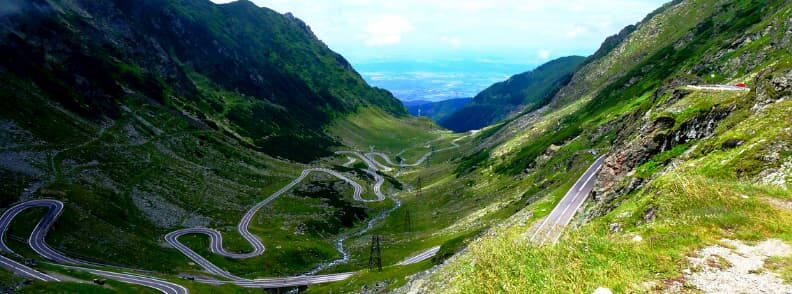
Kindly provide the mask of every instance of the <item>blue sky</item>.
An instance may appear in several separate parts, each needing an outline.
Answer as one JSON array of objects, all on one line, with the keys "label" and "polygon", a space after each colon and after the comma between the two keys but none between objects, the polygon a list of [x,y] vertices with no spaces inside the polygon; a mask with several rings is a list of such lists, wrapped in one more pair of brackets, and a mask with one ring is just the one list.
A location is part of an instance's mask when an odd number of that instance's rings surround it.
[{"label": "blue sky", "polygon": [[[271,8],[282,13],[291,12],[306,22],[318,36],[332,49],[346,57],[370,84],[390,90],[398,98],[405,100],[421,100],[438,101],[453,98],[472,97],[493,83],[504,80],[512,75],[530,70],[541,64],[554,58],[572,55],[591,55],[608,36],[618,33],[623,27],[638,22],[646,15],[663,4],[666,0],[494,0],[483,1],[463,0],[250,0],[258,5]],[[220,4],[232,0],[211,0]]]},{"label": "blue sky", "polygon": [[[555,57],[591,54],[607,36],[614,34],[626,25],[635,23],[666,1],[662,0],[573,0],[558,1],[550,0],[492,0],[486,1],[452,0],[251,0],[256,4],[274,9],[280,13],[291,12],[308,23],[319,38],[356,64],[384,61],[409,60],[413,61],[464,60],[474,59],[480,62],[504,62],[530,64],[537,64]],[[231,0],[212,0],[219,3]]]}]

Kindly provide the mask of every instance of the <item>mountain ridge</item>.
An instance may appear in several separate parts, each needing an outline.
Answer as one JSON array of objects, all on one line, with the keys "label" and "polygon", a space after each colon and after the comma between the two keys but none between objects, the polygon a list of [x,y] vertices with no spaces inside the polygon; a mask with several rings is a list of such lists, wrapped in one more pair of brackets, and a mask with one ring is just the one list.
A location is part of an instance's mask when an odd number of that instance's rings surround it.
[{"label": "mountain ridge", "polygon": [[[4,16],[4,41],[5,66],[11,74],[35,80],[51,92],[72,93],[59,100],[64,106],[83,115],[117,117],[121,111],[118,106],[125,95],[122,88],[138,91],[150,99],[176,109],[211,127],[221,126],[230,129],[244,141],[270,154],[305,161],[329,154],[327,150],[300,147],[313,140],[325,146],[339,145],[333,138],[323,133],[320,127],[364,107],[378,107],[397,117],[406,115],[404,108],[388,91],[370,87],[343,57],[332,51],[314,35],[306,24],[293,16],[280,14],[247,1],[217,5],[205,0],[187,0],[101,1],[76,5],[58,1],[15,1],[22,11]],[[63,64],[91,64],[84,68],[69,67],[62,70],[58,81],[47,77],[47,68],[59,66],[56,62]],[[49,43],[69,49],[44,51],[39,49],[44,36]],[[61,32],[56,36],[38,35],[31,27]],[[73,87],[62,81],[78,81],[84,76],[82,87]],[[226,101],[231,94],[245,104]],[[30,60],[34,64],[15,64],[13,60]],[[34,73],[27,67],[39,68]],[[89,46],[76,46],[81,42]]]},{"label": "mountain ridge", "polygon": [[[619,292],[682,292],[688,289],[710,292],[738,292],[744,289],[786,289],[791,284],[789,263],[779,267],[764,265],[753,270],[781,277],[778,283],[750,282],[731,284],[705,282],[691,257],[706,254],[706,249],[727,242],[776,242],[792,244],[789,236],[792,219],[788,204],[792,199],[792,171],[789,167],[792,135],[789,128],[792,85],[792,22],[790,1],[694,0],[669,2],[639,23],[606,40],[599,54],[594,54],[547,106],[482,130],[476,147],[471,148],[455,171],[459,181],[476,183],[476,189],[517,197],[526,206],[443,264],[405,284],[397,293],[432,291],[444,293],[495,292],[510,288],[552,293],[608,291]],[[532,236],[555,208],[576,212],[576,207],[563,207],[571,201],[564,196],[591,164],[601,157],[601,170],[588,179],[595,187],[569,225],[553,228],[559,242],[531,243]],[[734,274],[732,264],[721,267],[705,265],[703,271],[716,279],[753,278],[751,272]],[[745,83],[745,88],[730,86]]]},{"label": "mountain ridge", "polygon": [[471,98],[457,98],[453,99],[449,99],[435,102],[429,101],[416,101],[404,102],[410,114],[416,116],[425,116],[430,118],[436,122],[441,122],[458,110],[464,107],[474,100]]},{"label": "mountain ridge", "polygon": [[533,70],[512,76],[507,80],[492,85],[475,96],[472,102],[439,122],[443,126],[455,131],[460,132],[478,129],[505,119],[514,114],[525,111],[529,112],[544,106],[554,94],[570,81],[572,74],[577,70],[578,66],[584,62],[585,58],[580,56],[570,56],[556,59],[539,66]]}]

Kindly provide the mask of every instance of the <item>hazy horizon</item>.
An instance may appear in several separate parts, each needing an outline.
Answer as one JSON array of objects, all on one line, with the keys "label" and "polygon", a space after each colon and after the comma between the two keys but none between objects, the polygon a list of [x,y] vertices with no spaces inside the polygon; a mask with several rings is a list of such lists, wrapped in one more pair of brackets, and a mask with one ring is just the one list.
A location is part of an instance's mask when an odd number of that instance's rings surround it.
[{"label": "hazy horizon", "polygon": [[[429,2],[413,0],[395,2],[364,0],[313,1],[286,0],[252,0],[255,4],[283,13],[290,12],[307,23],[318,37],[332,49],[347,58],[369,83],[389,90],[402,100],[429,100],[434,101],[460,97],[471,97],[491,84],[515,74],[530,70],[552,59],[573,55],[587,56],[593,53],[606,37],[618,33],[623,27],[637,22],[667,1],[663,0],[573,1],[538,1],[496,0],[487,2],[442,0]],[[233,0],[211,0],[217,3],[227,3]],[[447,68],[450,63],[454,70]]]}]

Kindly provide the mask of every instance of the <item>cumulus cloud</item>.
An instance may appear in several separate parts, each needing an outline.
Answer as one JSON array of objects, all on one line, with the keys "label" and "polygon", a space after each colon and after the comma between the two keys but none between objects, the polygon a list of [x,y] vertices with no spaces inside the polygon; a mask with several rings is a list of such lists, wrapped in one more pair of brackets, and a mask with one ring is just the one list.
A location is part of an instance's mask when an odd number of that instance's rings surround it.
[{"label": "cumulus cloud", "polygon": [[461,38],[453,36],[441,36],[440,41],[452,47],[453,48],[459,48],[462,46],[462,42]]},{"label": "cumulus cloud", "polygon": [[541,49],[537,51],[537,57],[541,60],[547,60],[549,59],[551,55],[551,51],[546,49]]},{"label": "cumulus cloud", "polygon": [[580,25],[572,25],[565,33],[566,37],[571,38],[575,38],[582,35],[589,33],[589,29],[587,27]]},{"label": "cumulus cloud", "polygon": [[[607,36],[617,33],[626,25],[633,24],[668,0],[431,0],[405,0],[393,1],[371,0],[344,0],[322,1],[294,0],[251,0],[259,5],[271,8],[282,13],[291,12],[308,23],[317,35],[331,47],[349,58],[353,62],[390,59],[396,56],[407,60],[441,58],[488,58],[518,60],[530,63],[541,62],[543,54],[529,54],[543,50],[551,51],[553,56],[592,54]],[[456,56],[450,56],[449,49],[454,49]],[[232,0],[211,0],[217,2],[228,2]]]},{"label": "cumulus cloud", "polygon": [[397,44],[402,41],[402,36],[414,30],[413,25],[406,19],[398,15],[384,15],[368,23],[365,30],[367,34],[366,44],[369,46],[381,46]]}]

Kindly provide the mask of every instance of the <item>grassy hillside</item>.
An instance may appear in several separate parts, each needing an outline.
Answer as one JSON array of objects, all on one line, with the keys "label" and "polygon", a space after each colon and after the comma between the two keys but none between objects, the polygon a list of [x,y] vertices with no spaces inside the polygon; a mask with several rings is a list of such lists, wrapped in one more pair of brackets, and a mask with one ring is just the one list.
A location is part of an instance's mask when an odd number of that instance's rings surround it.
[{"label": "grassy hillside", "polygon": [[[79,2],[38,0],[9,2],[19,8],[19,13],[2,14],[0,76],[0,197],[2,208],[37,197],[64,200],[66,209],[50,231],[46,242],[66,255],[110,265],[145,270],[186,285],[196,292],[208,291],[247,292],[237,287],[212,288],[175,277],[184,274],[206,276],[202,269],[163,241],[164,235],[176,229],[194,226],[216,228],[226,236],[224,244],[230,251],[248,251],[249,246],[236,231],[236,224],[249,208],[297,177],[304,168],[319,166],[334,168],[347,161],[331,152],[375,145],[380,150],[418,154],[426,142],[442,137],[448,145],[449,135],[427,120],[409,118],[400,103],[386,91],[369,87],[342,57],[334,53],[315,38],[306,25],[292,16],[279,14],[246,1],[223,5],[198,0],[106,1]],[[229,260],[208,252],[208,239],[203,236],[187,236],[181,241],[226,270],[244,277],[276,277],[305,273],[319,264],[340,257],[334,246],[339,236],[363,229],[370,220],[395,204],[392,200],[367,204],[352,200],[352,188],[332,177],[314,175],[263,209],[252,221],[250,230],[262,239],[268,249],[262,256],[242,261]],[[42,261],[24,242],[43,213],[43,209],[31,209],[13,221],[7,242],[26,258]],[[104,290],[99,286],[35,283],[19,291],[39,292],[54,289],[81,293]],[[339,170],[363,185],[370,196],[375,179],[357,167]],[[91,276],[68,272],[55,266],[40,265],[35,267],[90,281]],[[383,192],[391,195],[403,188],[395,180],[384,185]],[[14,288],[21,281],[4,274],[1,285]],[[138,292],[141,288],[110,283],[117,291]]]},{"label": "grassy hillside", "polygon": [[[122,106],[132,94],[139,94],[153,104],[163,105],[205,127],[225,132],[270,155],[306,162],[328,155],[330,147],[340,144],[321,130],[336,119],[366,107],[375,107],[399,118],[407,114],[402,105],[387,91],[369,86],[343,57],[332,51],[315,37],[307,25],[291,15],[282,15],[266,8],[257,7],[250,0],[218,5],[206,0],[149,0],[136,2],[105,0],[73,5],[59,0],[13,1],[7,4],[17,12],[2,15],[4,25],[0,33],[5,82],[14,78],[32,82],[51,100],[84,118],[96,121],[117,118],[123,111]],[[4,93],[9,103],[16,102],[9,93]]]},{"label": "grassy hillside", "polygon": [[435,139],[444,133],[444,130],[428,119],[412,117],[408,118],[396,118],[380,110],[369,108],[339,120],[327,128],[328,133],[335,135],[344,145],[356,150],[369,150],[372,146],[377,150],[385,151],[391,154],[396,154],[402,152],[408,147],[415,147]]},{"label": "grassy hillside", "polygon": [[[789,103],[785,99],[792,89],[789,80],[792,61],[788,38],[792,6],[786,1],[684,1],[662,8],[634,28],[608,53],[588,62],[546,109],[514,119],[495,129],[459,167],[460,179],[485,178],[490,186],[507,179],[510,186],[532,181],[536,187],[514,191],[534,196],[527,206],[447,264],[403,289],[458,293],[485,292],[519,293],[528,288],[540,292],[591,293],[600,286],[620,292],[680,291],[674,286],[694,287],[684,282],[696,273],[686,258],[702,247],[721,243],[723,238],[740,240],[753,244],[772,238],[791,244],[789,229],[792,180],[788,166],[790,158]],[[605,166],[598,176],[594,196],[573,224],[581,227],[571,229],[557,245],[538,246],[528,241],[534,224],[548,214],[581,172],[595,157],[588,152],[608,153]],[[731,84],[745,81],[753,91],[724,93],[688,90],[684,85],[711,83]],[[789,285],[792,268],[786,259],[767,263],[763,270],[778,273]],[[611,67],[636,57],[639,61],[632,67]],[[679,25],[693,27],[687,31],[664,20],[685,18]]]},{"label": "grassy hillside", "polygon": [[[286,184],[307,167],[330,167],[358,181],[370,196],[374,180],[362,162],[331,151],[373,148],[412,162],[435,149],[423,165],[384,172],[386,201],[375,203],[353,202],[350,187],[332,177],[313,175],[255,215],[250,230],[268,246],[263,256],[237,261],[211,254],[205,236],[186,236],[181,241],[229,272],[248,278],[296,275],[341,256],[333,247],[340,237],[350,254],[349,262],[321,271],[325,273],[355,271],[349,280],[300,288],[309,293],[413,290],[426,293],[556,292],[589,293],[601,286],[620,292],[674,291],[698,270],[686,259],[705,246],[728,243],[725,238],[756,244],[771,237],[791,245],[792,134],[788,126],[792,118],[792,54],[790,36],[792,5],[787,1],[693,0],[671,2],[608,41],[539,106],[474,133],[454,134],[423,118],[412,118],[373,100],[350,106],[316,103],[329,119],[308,129],[289,115],[298,113],[273,99],[227,85],[209,65],[180,64],[174,75],[190,83],[171,83],[146,66],[114,61],[106,70],[113,79],[101,93],[74,88],[75,105],[52,98],[52,89],[71,89],[52,81],[74,77],[55,70],[38,81],[6,59],[0,86],[0,190],[3,207],[22,200],[44,197],[65,200],[66,209],[46,240],[57,250],[82,259],[152,271],[153,275],[185,285],[194,292],[238,293],[261,292],[232,286],[212,287],[177,277],[182,274],[208,276],[182,254],[164,244],[162,237],[174,229],[199,226],[219,229],[230,251],[249,251],[249,246],[236,232],[236,223],[249,207]],[[546,216],[592,162],[603,153],[607,156],[592,197],[558,245],[536,246],[527,240],[534,224]],[[104,292],[111,290],[88,283],[24,284],[10,274],[0,274],[0,284],[25,291]],[[184,8],[204,1],[171,1],[164,15],[175,13],[193,19],[223,13],[251,13],[254,19],[269,21],[269,12],[237,11],[248,2],[193,12]],[[27,211],[10,227],[8,243],[26,258],[39,259],[23,242],[44,211]],[[768,259],[761,269],[791,283],[792,260]],[[702,92],[686,86],[700,84],[732,84],[746,81],[751,92]],[[383,272],[368,270],[370,239],[376,234],[382,241]],[[438,245],[437,257],[402,267],[398,261]],[[302,77],[294,88],[313,96],[325,81]],[[353,78],[350,88],[326,93],[332,98],[385,92],[372,89],[356,91]],[[94,278],[40,263],[36,268],[88,281]],[[23,39],[2,47],[17,55],[36,40]],[[78,100],[101,97],[108,93],[122,96],[109,104]],[[114,291],[136,293],[147,289],[111,282]],[[144,86],[151,81],[163,85],[163,101],[152,100],[158,89]],[[42,64],[70,66],[55,54]],[[76,109],[82,108],[108,114],[93,118]],[[312,74],[281,62],[293,75]],[[31,66],[33,73],[50,72],[47,66]],[[209,22],[211,32],[229,24]],[[87,78],[97,83],[107,81],[90,74]],[[149,13],[125,7],[142,17]],[[14,41],[14,32],[2,37]]]},{"label": "grassy hillside", "polygon": [[[767,163],[755,159],[773,155],[774,145],[789,144],[792,138],[784,122],[791,119],[792,104],[785,100],[774,104],[746,120],[736,120],[719,128],[717,135],[702,141],[683,154],[670,155],[669,167],[659,169],[643,187],[620,197],[618,207],[599,216],[564,236],[557,246],[536,246],[527,241],[531,233],[531,223],[538,221],[549,212],[546,203],[538,202],[513,217],[514,224],[497,230],[497,234],[483,238],[472,245],[469,251],[431,277],[428,288],[439,287],[445,292],[514,292],[518,289],[531,289],[542,292],[563,292],[588,293],[599,287],[607,287],[619,292],[641,292],[662,290],[686,278],[687,258],[704,246],[721,243],[723,238],[759,242],[773,237],[791,244],[792,200],[789,169],[770,167],[783,175],[780,184],[745,175],[762,173]],[[781,275],[787,283],[792,283],[792,262],[780,260],[768,269]],[[746,138],[744,144],[735,148],[723,144],[735,138]],[[654,160],[641,165],[638,171],[654,164]],[[588,211],[597,212],[597,203],[592,203]],[[740,99],[753,99],[748,94]],[[644,241],[635,241],[638,235]]]},{"label": "grassy hillside", "polygon": [[508,80],[494,84],[474,97],[472,102],[440,121],[440,124],[449,129],[460,132],[479,129],[498,122],[508,117],[514,113],[533,111],[547,104],[557,91],[568,83],[572,75],[586,58],[578,56],[571,56],[557,59],[546,63],[531,71],[512,76]]},{"label": "grassy hillside", "polygon": [[472,98],[460,98],[456,99],[452,99],[436,102],[421,102],[406,104],[405,105],[409,113],[415,116],[424,116],[429,118],[436,122],[444,121],[448,117],[461,108],[472,102]]}]

